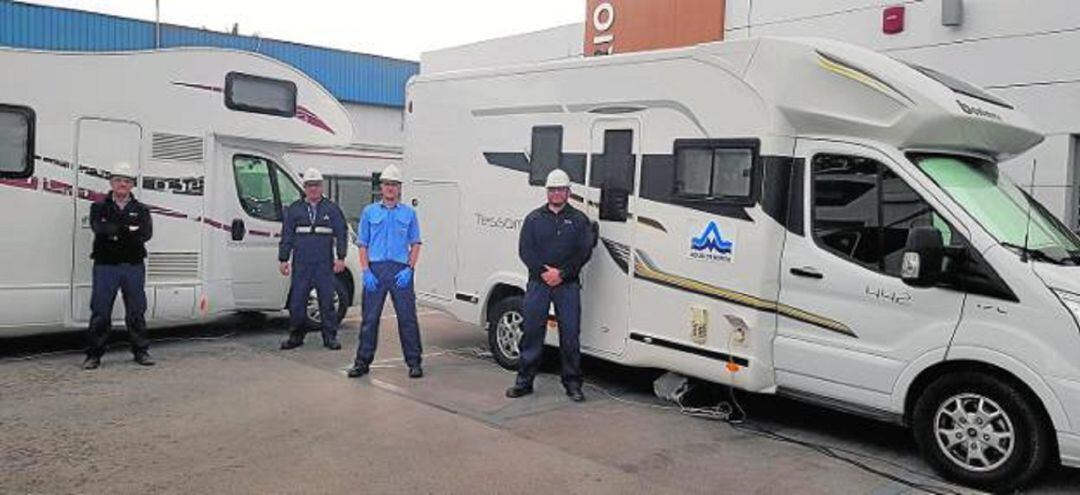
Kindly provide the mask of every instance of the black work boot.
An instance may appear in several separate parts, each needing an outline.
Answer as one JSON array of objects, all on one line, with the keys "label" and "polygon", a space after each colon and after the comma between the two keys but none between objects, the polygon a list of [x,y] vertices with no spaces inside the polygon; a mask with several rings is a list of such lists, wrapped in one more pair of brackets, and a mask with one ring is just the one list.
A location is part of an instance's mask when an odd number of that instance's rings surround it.
[{"label": "black work boot", "polygon": [[340,350],[342,347],[338,338],[337,337],[333,337],[328,339],[324,339],[324,347],[331,350]]},{"label": "black work boot", "polygon": [[151,358],[148,352],[142,351],[135,353],[134,357],[134,361],[138,364],[142,366],[154,366],[156,363]]},{"label": "black work boot", "polygon": [[350,378],[358,378],[363,376],[369,373],[369,367],[365,365],[355,364],[347,370],[347,376]]},{"label": "black work boot", "polygon": [[577,402],[581,402],[585,401],[585,397],[583,393],[581,385],[575,385],[569,385],[565,387],[566,394],[572,401]]},{"label": "black work boot", "polygon": [[422,378],[424,374],[423,369],[419,366],[409,368],[408,376],[411,378],[416,379]]},{"label": "black work boot", "polygon": [[534,391],[532,386],[526,386],[515,384],[515,385],[507,389],[505,393],[506,397],[511,398],[517,398],[532,394]]},{"label": "black work boot", "polygon": [[280,349],[283,350],[289,350],[297,348],[302,346],[304,342],[302,337],[297,338],[296,333],[290,333],[289,338],[281,342]]},{"label": "black work boot", "polygon": [[87,356],[82,366],[84,370],[94,370],[99,368],[101,364],[101,356]]}]

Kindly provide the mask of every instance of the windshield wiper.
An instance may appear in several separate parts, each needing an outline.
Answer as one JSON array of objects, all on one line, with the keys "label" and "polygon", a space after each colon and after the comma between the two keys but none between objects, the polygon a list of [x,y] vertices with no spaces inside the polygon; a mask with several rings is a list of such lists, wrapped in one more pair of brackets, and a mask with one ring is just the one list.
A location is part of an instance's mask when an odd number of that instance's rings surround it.
[{"label": "windshield wiper", "polygon": [[1034,260],[1047,262],[1058,265],[1064,265],[1066,260],[1072,260],[1072,258],[1059,259],[1052,256],[1040,249],[1025,248],[1025,247],[1003,241],[1002,246],[1016,250]]}]

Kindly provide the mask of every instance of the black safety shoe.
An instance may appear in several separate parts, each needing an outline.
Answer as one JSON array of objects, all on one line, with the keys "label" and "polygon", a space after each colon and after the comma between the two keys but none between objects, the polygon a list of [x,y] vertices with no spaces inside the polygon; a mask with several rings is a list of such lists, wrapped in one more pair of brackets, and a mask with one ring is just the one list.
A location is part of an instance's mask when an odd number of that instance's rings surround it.
[{"label": "black safety shoe", "polygon": [[289,350],[297,348],[303,346],[303,341],[298,341],[291,338],[282,342],[280,346],[281,350]]},{"label": "black safety shoe", "polygon": [[369,373],[369,369],[367,366],[355,365],[347,369],[347,376],[350,378],[358,378],[363,376]]},{"label": "black safety shoe", "polygon": [[151,358],[149,354],[145,352],[141,352],[134,355],[134,361],[138,364],[142,366],[153,366],[156,364]]},{"label": "black safety shoe", "polygon": [[421,367],[417,366],[418,367],[411,367],[408,374],[409,378],[418,379],[423,377],[423,371]]},{"label": "black safety shoe", "polygon": [[88,356],[85,360],[82,366],[83,370],[94,370],[99,368],[101,364],[101,358],[96,356]]},{"label": "black safety shoe", "polygon": [[528,386],[515,385],[507,389],[505,393],[506,397],[511,398],[517,398],[532,394],[534,391],[532,387]]},{"label": "black safety shoe", "polygon": [[566,390],[566,394],[572,401],[577,402],[581,402],[585,401],[585,397],[582,391],[581,387],[567,387]]},{"label": "black safety shoe", "polygon": [[339,340],[336,338],[324,341],[324,347],[330,350],[340,350],[342,347]]}]

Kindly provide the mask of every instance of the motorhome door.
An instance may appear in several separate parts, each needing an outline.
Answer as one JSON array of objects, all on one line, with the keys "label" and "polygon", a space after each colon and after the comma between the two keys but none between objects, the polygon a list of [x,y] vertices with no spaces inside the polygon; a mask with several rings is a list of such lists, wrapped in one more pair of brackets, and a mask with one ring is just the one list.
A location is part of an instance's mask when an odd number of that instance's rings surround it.
[{"label": "motorhome door", "polygon": [[[142,131],[140,125],[132,122],[92,118],[83,118],[77,121],[76,132],[76,157],[74,166],[75,188],[72,197],[75,204],[72,282],[72,319],[77,322],[87,322],[90,318],[90,304],[93,264],[90,258],[94,236],[90,224],[90,204],[109,192],[109,171],[119,162],[130,163],[139,179],[133,192],[136,198],[140,198],[142,169],[141,151]],[[124,312],[122,298],[118,297],[114,306],[113,319],[122,319]],[[153,307],[153,291],[147,291],[149,307]]]},{"label": "motorhome door", "polygon": [[639,149],[641,125],[637,119],[606,119],[596,121],[591,127],[584,199],[587,215],[599,224],[599,239],[591,260],[583,272],[581,345],[594,352],[617,355],[622,353],[628,333],[631,279],[633,275],[632,261],[634,226],[632,222],[637,192],[637,174],[641,155]]},{"label": "motorhome door", "polygon": [[960,318],[964,293],[946,288],[913,288],[900,279],[901,262],[908,233],[915,226],[931,226],[940,230],[946,243],[955,242],[963,235],[938,213],[944,210],[910,184],[917,184],[899,164],[883,153],[867,147],[828,141],[798,140],[795,156],[805,160],[803,188],[802,228],[788,233],[782,260],[778,334],[775,340],[775,364],[778,384],[785,388],[851,402],[886,404],[901,373],[911,361],[933,351],[943,353]]},{"label": "motorhome door", "polygon": [[278,249],[283,209],[303,196],[285,168],[269,156],[249,150],[223,147],[221,160],[230,170],[231,181],[235,188],[234,207],[226,209],[233,212],[224,228],[230,230],[228,243],[229,261],[232,272],[233,295],[237,309],[272,310],[284,308],[289,278],[279,274]]}]

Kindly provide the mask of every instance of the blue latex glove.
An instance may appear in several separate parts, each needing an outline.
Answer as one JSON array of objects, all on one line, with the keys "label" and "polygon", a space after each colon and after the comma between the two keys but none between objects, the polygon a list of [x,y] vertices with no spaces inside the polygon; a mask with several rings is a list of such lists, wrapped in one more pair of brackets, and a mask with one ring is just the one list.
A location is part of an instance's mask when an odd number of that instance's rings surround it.
[{"label": "blue latex glove", "polygon": [[407,267],[398,272],[396,276],[396,283],[398,287],[403,289],[408,287],[411,285],[413,274],[413,270],[411,267]]},{"label": "blue latex glove", "polygon": [[363,274],[363,281],[365,290],[369,292],[375,292],[378,288],[378,282],[377,278],[370,270],[366,270]]}]

